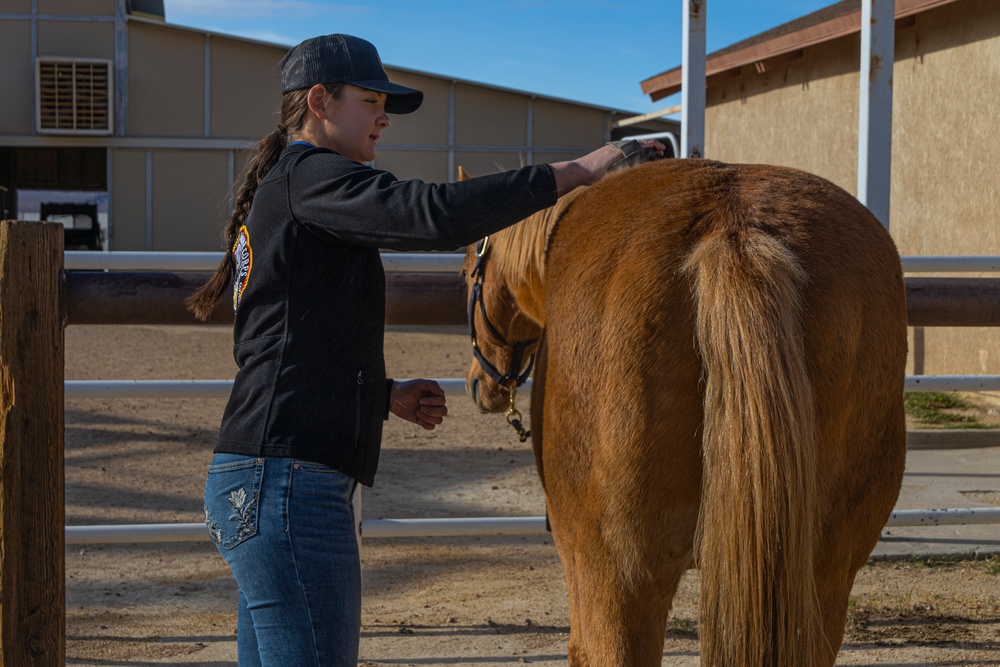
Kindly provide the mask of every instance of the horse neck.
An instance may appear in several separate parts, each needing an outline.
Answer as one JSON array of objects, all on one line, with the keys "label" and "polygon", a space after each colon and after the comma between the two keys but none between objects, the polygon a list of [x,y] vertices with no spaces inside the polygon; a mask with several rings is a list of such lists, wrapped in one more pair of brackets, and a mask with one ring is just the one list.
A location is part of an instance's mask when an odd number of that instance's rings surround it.
[{"label": "horse neck", "polygon": [[545,323],[544,308],[544,281],[548,241],[556,225],[576,197],[587,188],[581,187],[563,196],[553,205],[492,236],[490,240],[496,259],[497,268],[519,308],[522,312],[543,327]]}]

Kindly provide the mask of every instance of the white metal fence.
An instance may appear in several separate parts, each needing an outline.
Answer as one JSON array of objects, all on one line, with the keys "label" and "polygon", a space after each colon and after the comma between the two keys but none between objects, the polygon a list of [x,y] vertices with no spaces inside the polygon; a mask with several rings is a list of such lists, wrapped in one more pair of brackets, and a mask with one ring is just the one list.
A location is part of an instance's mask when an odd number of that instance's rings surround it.
[{"label": "white metal fence", "polygon": [[[531,535],[546,533],[545,517],[418,519],[365,520],[358,510],[359,532],[363,537],[417,537],[507,535]],[[232,380],[100,380],[96,381],[66,381],[65,399],[124,398],[226,398],[232,389]],[[81,270],[205,271],[214,269],[222,258],[222,253],[200,253],[98,252],[73,251],[64,253],[66,269]],[[66,526],[66,544],[201,541],[208,538],[202,523],[97,526]],[[909,526],[1000,523],[1000,508],[966,508],[960,509],[906,510],[893,512],[887,527]],[[904,272],[1000,272],[1000,257],[902,257]],[[462,261],[461,254],[403,253],[382,253],[383,264],[388,272],[458,272]],[[908,376],[905,385],[905,391],[977,391],[1000,390],[1000,376]],[[464,379],[438,378],[447,395],[464,395]],[[529,380],[525,390],[531,390]]]},{"label": "white metal fence", "polygon": [[[116,252],[66,251],[65,256],[65,268],[71,270],[212,271],[224,257],[222,252]],[[1000,272],[1000,256],[903,256],[901,260],[904,273],[961,273]],[[463,255],[455,253],[382,253],[383,264],[387,272],[408,272],[459,273]]]}]

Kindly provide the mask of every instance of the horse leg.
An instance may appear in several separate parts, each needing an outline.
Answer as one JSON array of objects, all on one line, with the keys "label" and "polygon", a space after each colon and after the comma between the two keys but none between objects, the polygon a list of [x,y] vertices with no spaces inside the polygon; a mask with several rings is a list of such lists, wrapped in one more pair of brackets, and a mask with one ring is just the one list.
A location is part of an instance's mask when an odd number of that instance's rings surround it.
[{"label": "horse leg", "polygon": [[560,551],[560,559],[563,566],[568,596],[570,624],[570,635],[568,645],[568,664],[572,667],[588,667],[590,663],[587,658],[583,637],[583,615],[581,611],[580,594],[577,585],[577,565],[573,554],[570,550],[567,554]]},{"label": "horse leg", "polygon": [[587,538],[565,559],[572,611],[569,664],[575,666],[634,665],[661,665],[665,628],[673,598],[681,577],[690,563],[690,550],[669,557],[670,545],[664,545],[659,558],[643,557],[642,562],[649,564],[659,561],[656,574],[627,572],[620,564],[614,549]]},{"label": "horse leg", "polygon": [[[893,433],[880,438],[872,434],[855,441],[874,443],[869,454],[856,464],[855,470],[865,470],[866,475],[849,479],[845,476],[829,486],[838,490],[833,495],[834,502],[827,503],[830,512],[825,519],[821,540],[814,558],[822,627],[830,653],[818,665],[832,666],[843,639],[851,591],[857,571],[864,566],[881,533],[882,527],[896,500],[905,460],[905,427],[899,415],[885,415],[883,423]],[[893,420],[900,422],[898,428],[892,425]]]},{"label": "horse leg", "polygon": [[614,515],[623,516],[610,503],[586,506],[579,499],[556,495],[565,487],[550,478],[549,511],[556,543],[564,569],[570,609],[569,665],[576,667],[607,665],[657,665],[661,663],[666,621],[681,577],[692,564],[693,535],[697,513],[697,497],[690,498],[686,505],[664,502],[664,512],[657,511],[648,520],[631,517],[609,520]]}]

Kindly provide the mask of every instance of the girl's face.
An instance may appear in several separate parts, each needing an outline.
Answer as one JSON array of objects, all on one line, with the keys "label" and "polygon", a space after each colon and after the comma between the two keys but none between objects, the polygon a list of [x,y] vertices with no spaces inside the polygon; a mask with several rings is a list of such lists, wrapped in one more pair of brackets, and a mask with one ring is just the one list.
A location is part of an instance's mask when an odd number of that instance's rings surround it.
[{"label": "girl's face", "polygon": [[360,162],[369,162],[375,159],[377,143],[382,131],[391,123],[385,111],[386,94],[344,83],[335,98],[321,86],[314,87],[309,96],[310,108],[320,122],[315,129],[312,143],[329,148],[350,159]]}]

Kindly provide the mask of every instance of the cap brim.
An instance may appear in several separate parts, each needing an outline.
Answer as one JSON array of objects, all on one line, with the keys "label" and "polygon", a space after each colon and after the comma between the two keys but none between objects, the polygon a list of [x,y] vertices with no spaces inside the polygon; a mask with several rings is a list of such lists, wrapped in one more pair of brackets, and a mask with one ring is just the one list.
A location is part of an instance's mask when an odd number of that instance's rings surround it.
[{"label": "cap brim", "polygon": [[421,106],[424,95],[421,91],[387,81],[379,80],[371,80],[367,81],[344,81],[358,87],[387,94],[386,107],[386,112],[396,114],[406,114],[414,112]]}]

